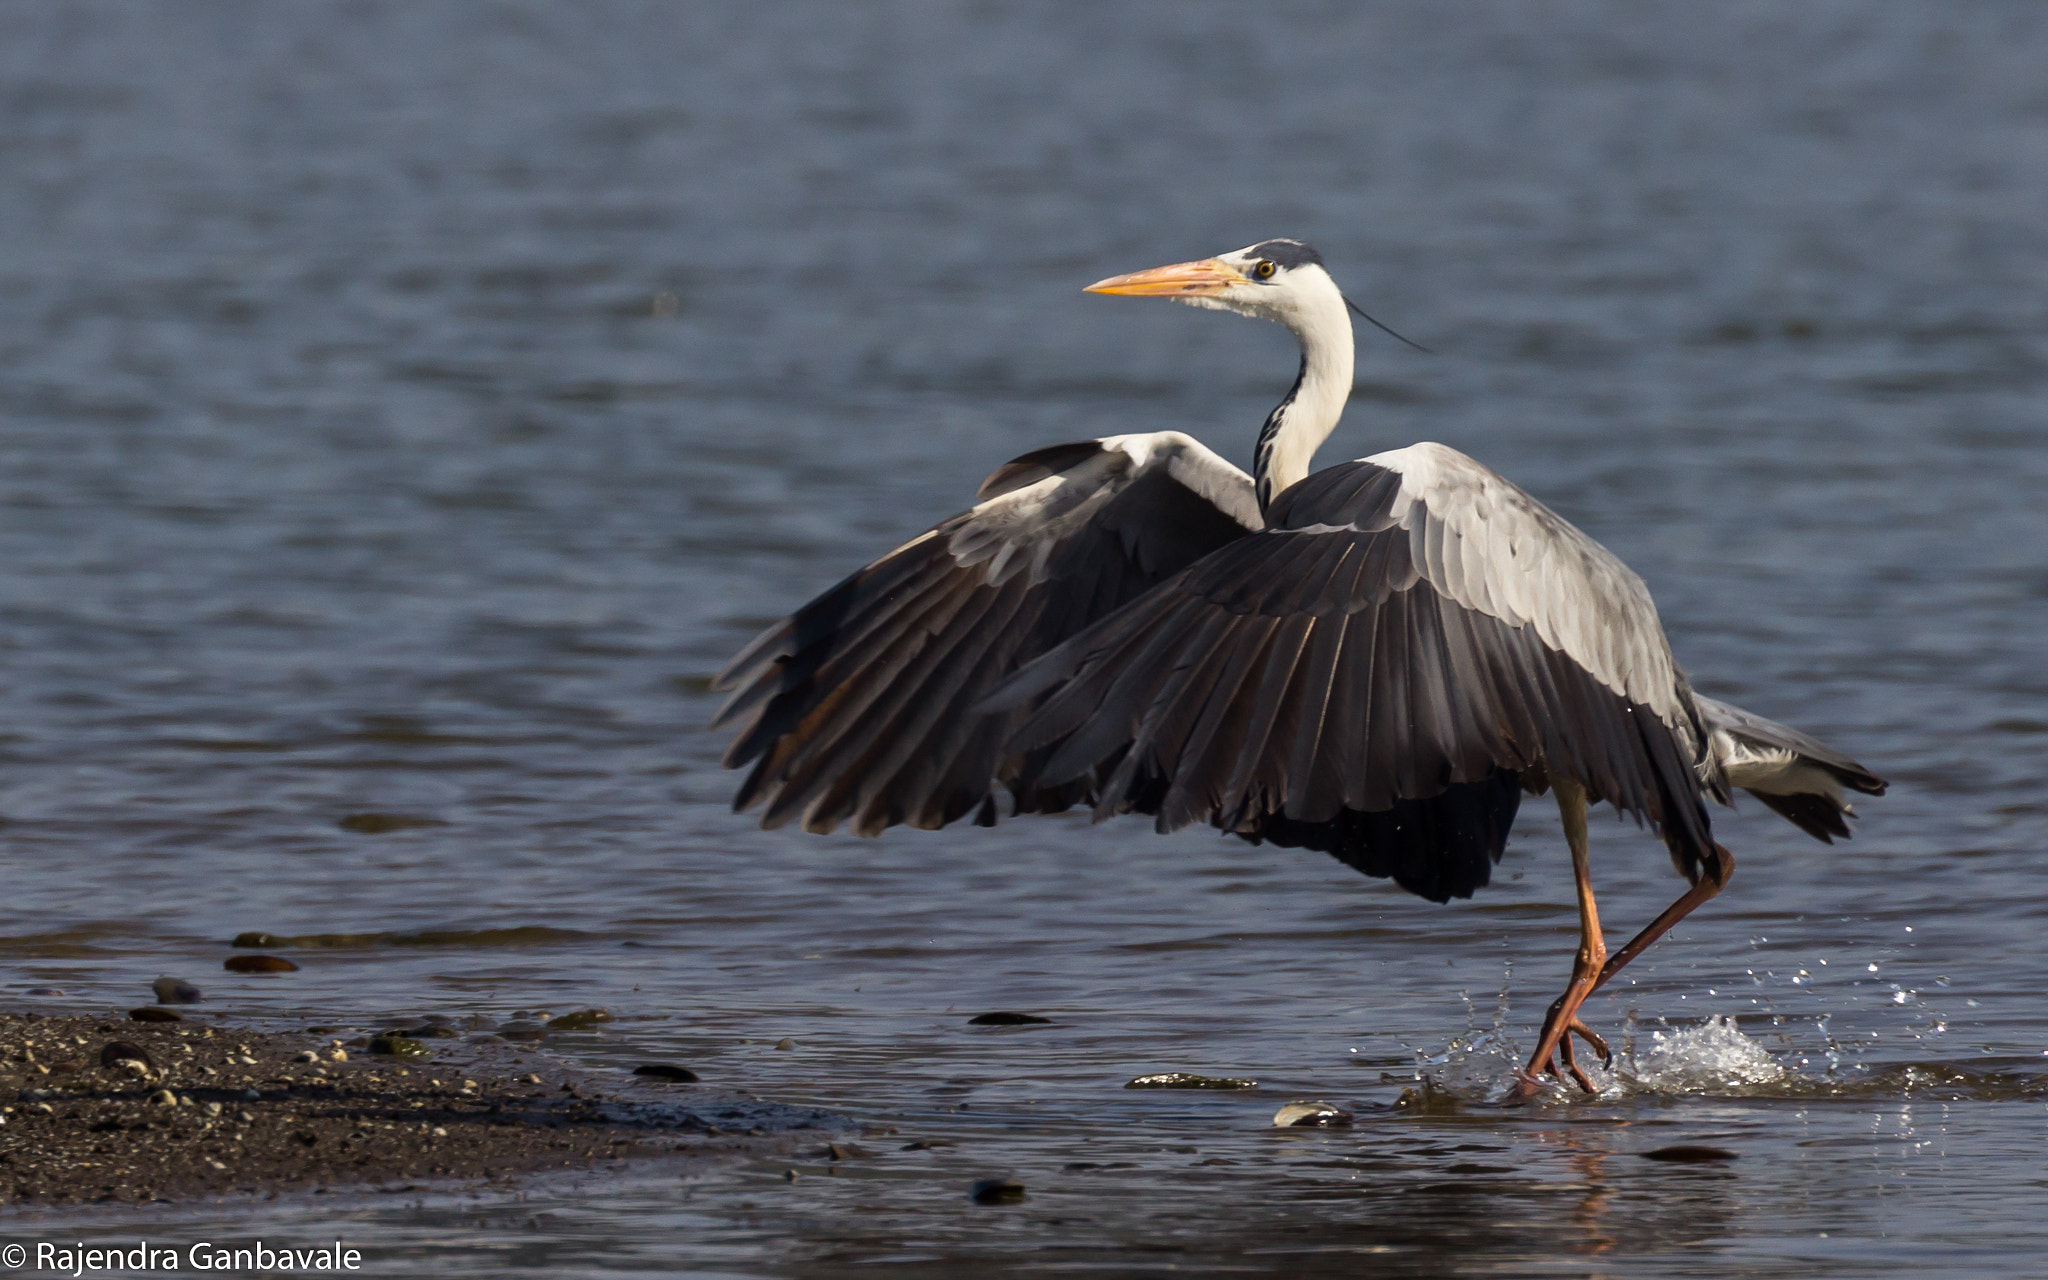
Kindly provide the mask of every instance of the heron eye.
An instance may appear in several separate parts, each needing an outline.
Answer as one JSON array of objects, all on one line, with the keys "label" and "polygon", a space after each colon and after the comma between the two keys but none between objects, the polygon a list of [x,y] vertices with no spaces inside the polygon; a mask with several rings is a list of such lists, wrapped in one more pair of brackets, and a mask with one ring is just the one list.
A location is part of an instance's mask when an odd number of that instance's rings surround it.
[{"label": "heron eye", "polygon": [[1261,260],[1254,268],[1253,273],[1255,277],[1262,280],[1271,278],[1275,272],[1275,265],[1270,261]]}]

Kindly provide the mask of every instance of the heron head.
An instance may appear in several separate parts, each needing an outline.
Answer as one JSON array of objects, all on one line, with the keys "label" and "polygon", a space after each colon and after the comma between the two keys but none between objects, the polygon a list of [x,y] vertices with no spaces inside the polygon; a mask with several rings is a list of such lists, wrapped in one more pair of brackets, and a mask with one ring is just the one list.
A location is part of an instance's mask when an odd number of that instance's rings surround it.
[{"label": "heron head", "polygon": [[1105,279],[1087,287],[1086,292],[1132,296],[1164,297],[1191,305],[1222,310],[1280,322],[1298,328],[1307,315],[1335,303],[1341,312],[1342,298],[1315,248],[1293,239],[1272,239],[1209,259],[1180,263]]}]

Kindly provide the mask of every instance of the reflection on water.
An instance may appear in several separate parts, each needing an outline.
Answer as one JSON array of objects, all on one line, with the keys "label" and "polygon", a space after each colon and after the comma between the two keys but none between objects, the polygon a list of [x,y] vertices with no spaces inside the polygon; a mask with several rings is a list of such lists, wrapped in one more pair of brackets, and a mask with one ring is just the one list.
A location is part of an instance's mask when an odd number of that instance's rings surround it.
[{"label": "reflection on water", "polygon": [[[213,1208],[106,1223],[359,1236],[397,1273],[950,1274],[1010,1270],[1787,1275],[1994,1270],[2048,1250],[2038,1169],[2048,1045],[2038,999],[2046,773],[2048,290],[2043,13],[2020,2],[1926,9],[1526,5],[1443,18],[1437,6],[1133,4],[1047,11],[963,3],[585,8],[507,2],[457,7],[18,7],[0,54],[0,564],[1,992],[31,1006],[124,1009],[164,973],[200,984],[207,1012],[293,1025],[609,1007],[617,1021],[537,1045],[598,1073],[659,1057],[723,1085],[897,1129],[861,1160],[550,1183],[526,1197]],[[1239,458],[1294,367],[1279,330],[1079,297],[1087,280],[1279,234],[1312,239],[1355,297],[1441,358],[1365,341],[1358,398],[1328,457],[1440,438],[1516,477],[1642,571],[1699,686],[1837,741],[1896,782],[1848,845],[1818,846],[1754,805],[1724,821],[1736,883],[1588,1007],[1624,1053],[1608,1094],[1505,1110],[1482,1101],[1567,974],[1575,921],[1556,823],[1529,805],[1495,887],[1438,909],[1310,855],[1068,818],[861,840],[760,832],[728,813],[704,678],[760,625],[957,506],[1001,459],[1054,440],[1177,426]],[[1672,897],[1663,852],[1628,825],[1594,826],[1604,914],[1624,933]],[[259,930],[303,967],[284,977],[223,972],[226,941]],[[1247,1093],[1123,1090],[1131,1077],[1174,1071],[1257,1079]],[[1274,1130],[1277,1107],[1306,1098],[1356,1113],[1350,1130]],[[965,1188],[996,1173],[1029,1185],[1023,1205],[972,1206]],[[1652,1162],[1643,1152],[1687,1143],[1731,1150],[1727,1163]],[[1038,1013],[1046,1025],[969,1026],[992,1009]]]}]

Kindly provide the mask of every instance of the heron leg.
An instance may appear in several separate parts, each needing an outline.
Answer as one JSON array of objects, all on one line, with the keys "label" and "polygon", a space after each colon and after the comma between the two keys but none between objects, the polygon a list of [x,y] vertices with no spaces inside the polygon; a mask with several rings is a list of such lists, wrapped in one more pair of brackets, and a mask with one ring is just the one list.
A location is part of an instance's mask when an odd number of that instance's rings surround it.
[{"label": "heron leg", "polygon": [[1714,858],[1705,861],[1698,881],[1606,962],[1592,988],[1596,991],[1614,977],[1621,969],[1698,907],[1719,894],[1732,875],[1735,859],[1725,847],[1714,844]]},{"label": "heron leg", "polygon": [[1553,1069],[1552,1055],[1560,1055],[1564,1067],[1584,1090],[1591,1093],[1598,1091],[1575,1060],[1569,1038],[1576,1030],[1603,1051],[1606,1046],[1577,1017],[1578,1009],[1606,974],[1607,955],[1590,878],[1587,829],[1587,798],[1583,787],[1576,780],[1553,776],[1552,783],[1573,862],[1580,921],[1580,943],[1567,989],[1549,1009],[1539,1043],[1520,1081],[1510,1095],[1511,1100],[1527,1098],[1536,1091],[1539,1072]]}]

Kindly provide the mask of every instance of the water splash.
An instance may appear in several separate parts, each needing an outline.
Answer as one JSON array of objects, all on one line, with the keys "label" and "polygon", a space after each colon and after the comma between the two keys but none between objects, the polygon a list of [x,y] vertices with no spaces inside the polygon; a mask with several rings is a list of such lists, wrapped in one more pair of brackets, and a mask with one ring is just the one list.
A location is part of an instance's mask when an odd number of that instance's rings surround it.
[{"label": "water splash", "polygon": [[1646,1043],[1633,1036],[1616,1064],[1616,1075],[1630,1091],[1672,1094],[1716,1092],[1786,1082],[1793,1074],[1756,1041],[1742,1033],[1731,1016],[1717,1015],[1692,1028],[1652,1032]]}]

